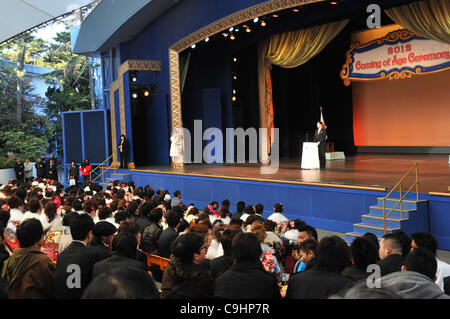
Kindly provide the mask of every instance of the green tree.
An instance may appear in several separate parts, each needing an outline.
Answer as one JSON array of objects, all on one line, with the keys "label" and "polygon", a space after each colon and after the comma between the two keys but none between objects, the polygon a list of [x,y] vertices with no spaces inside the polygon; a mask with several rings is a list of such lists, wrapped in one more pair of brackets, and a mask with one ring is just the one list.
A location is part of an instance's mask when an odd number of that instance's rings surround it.
[{"label": "green tree", "polygon": [[45,137],[40,137],[29,134],[19,131],[20,132],[12,131],[8,131],[0,133],[0,150],[2,154],[13,153],[15,157],[23,160],[26,158],[30,158],[30,160],[34,160],[42,154],[46,152],[48,144]]}]

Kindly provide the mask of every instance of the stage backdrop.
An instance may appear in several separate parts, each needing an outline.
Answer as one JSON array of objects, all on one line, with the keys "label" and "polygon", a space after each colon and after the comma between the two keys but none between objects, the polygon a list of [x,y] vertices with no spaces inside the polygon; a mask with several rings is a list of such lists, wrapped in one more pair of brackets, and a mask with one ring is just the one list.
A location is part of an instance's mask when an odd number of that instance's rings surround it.
[{"label": "stage backdrop", "polygon": [[[409,79],[389,80],[385,79],[362,82],[352,82],[354,134],[355,146],[450,146],[450,132],[448,125],[450,118],[450,71],[448,70],[426,75],[416,75]],[[352,42],[356,40],[363,42],[380,36],[380,29],[371,35],[369,30],[352,38]],[[390,27],[386,33],[392,31]]]}]

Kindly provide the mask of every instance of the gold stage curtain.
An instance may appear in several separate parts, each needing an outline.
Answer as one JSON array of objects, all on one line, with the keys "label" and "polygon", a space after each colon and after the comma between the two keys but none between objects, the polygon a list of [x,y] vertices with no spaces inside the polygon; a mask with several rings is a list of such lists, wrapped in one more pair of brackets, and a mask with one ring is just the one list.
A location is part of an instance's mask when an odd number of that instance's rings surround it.
[{"label": "gold stage curtain", "polygon": [[292,32],[274,35],[258,45],[258,75],[260,114],[260,128],[267,128],[267,154],[262,154],[263,159],[267,159],[274,138],[271,134],[271,130],[274,126],[274,118],[272,94],[272,85],[270,69],[273,64],[286,68],[295,68],[305,63],[322,51],[335,36],[340,33],[347,24],[349,19],[339,21],[312,27]]},{"label": "gold stage curtain", "polygon": [[386,14],[396,23],[413,32],[420,36],[426,37],[441,42],[450,43],[450,0],[428,0],[426,1],[421,1],[385,10]]}]

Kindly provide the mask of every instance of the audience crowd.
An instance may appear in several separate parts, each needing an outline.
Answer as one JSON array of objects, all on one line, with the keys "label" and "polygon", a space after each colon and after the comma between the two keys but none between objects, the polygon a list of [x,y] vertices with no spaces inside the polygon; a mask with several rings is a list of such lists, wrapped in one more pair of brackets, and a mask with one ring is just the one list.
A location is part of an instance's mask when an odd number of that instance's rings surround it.
[{"label": "audience crowd", "polygon": [[[317,230],[300,219],[291,220],[287,218],[281,202],[266,210],[262,204],[239,201],[234,209],[228,199],[201,207],[183,202],[181,191],[170,192],[159,188],[155,190],[150,186],[136,187],[133,182],[122,184],[118,181],[112,182],[105,188],[86,179],[84,188],[75,183],[66,188],[55,179],[47,179],[48,175],[31,179],[25,170],[24,177],[0,186],[0,297],[13,299],[94,299],[98,298],[205,299],[213,298],[232,299],[332,299],[373,298],[377,299],[448,298],[450,266],[436,257],[438,247],[436,239],[431,234],[422,232],[409,235],[399,232],[386,234],[379,240],[372,232],[355,238],[350,245],[337,235],[319,238]],[[152,254],[167,264],[164,270],[148,265],[148,259]],[[72,170],[69,175],[78,177],[78,171]],[[38,159],[36,168],[40,167],[42,160]]]}]

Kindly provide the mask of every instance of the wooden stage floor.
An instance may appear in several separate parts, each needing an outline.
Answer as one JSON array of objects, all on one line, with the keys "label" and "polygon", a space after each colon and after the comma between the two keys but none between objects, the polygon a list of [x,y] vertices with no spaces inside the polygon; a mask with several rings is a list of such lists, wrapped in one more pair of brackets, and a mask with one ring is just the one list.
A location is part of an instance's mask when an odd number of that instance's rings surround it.
[{"label": "wooden stage floor", "polygon": [[[327,161],[326,170],[302,170],[300,161],[288,160],[281,160],[277,173],[269,175],[260,174],[260,164],[187,164],[180,168],[174,168],[167,166],[154,166],[138,167],[131,171],[136,171],[210,177],[280,182],[291,183],[326,184],[339,187],[358,187],[390,190],[397,182],[413,165],[417,160],[418,164],[419,192],[424,193],[434,192],[441,193],[447,193],[450,185],[450,167],[448,155],[404,154],[357,154],[344,160]],[[403,190],[407,190],[415,180],[415,173],[403,183]]]}]

